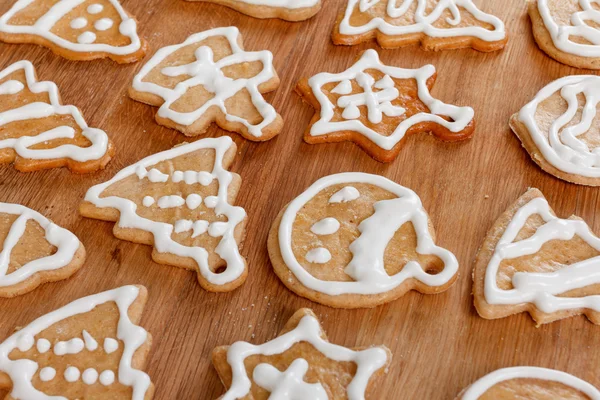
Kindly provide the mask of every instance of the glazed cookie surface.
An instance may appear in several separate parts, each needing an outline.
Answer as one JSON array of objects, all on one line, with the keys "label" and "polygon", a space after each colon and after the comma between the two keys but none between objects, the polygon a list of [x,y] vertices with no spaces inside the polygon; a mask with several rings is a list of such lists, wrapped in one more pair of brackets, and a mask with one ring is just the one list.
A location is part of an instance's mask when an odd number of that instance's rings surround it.
[{"label": "glazed cookie surface", "polygon": [[322,3],[321,0],[186,0],[189,1],[198,1],[218,4],[226,6],[253,17],[262,19],[269,18],[278,18],[290,21],[302,21],[310,18],[320,11]]}]

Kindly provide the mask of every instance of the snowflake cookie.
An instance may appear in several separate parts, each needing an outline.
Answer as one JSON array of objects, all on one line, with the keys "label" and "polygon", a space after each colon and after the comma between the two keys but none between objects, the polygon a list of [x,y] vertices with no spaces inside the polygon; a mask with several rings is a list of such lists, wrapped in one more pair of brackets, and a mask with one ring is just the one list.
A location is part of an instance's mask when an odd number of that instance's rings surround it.
[{"label": "snowflake cookie", "polygon": [[190,1],[200,1],[218,4],[227,6],[240,12],[253,17],[262,19],[269,18],[278,18],[290,21],[302,21],[310,18],[320,11],[322,3],[321,0],[187,0]]}]

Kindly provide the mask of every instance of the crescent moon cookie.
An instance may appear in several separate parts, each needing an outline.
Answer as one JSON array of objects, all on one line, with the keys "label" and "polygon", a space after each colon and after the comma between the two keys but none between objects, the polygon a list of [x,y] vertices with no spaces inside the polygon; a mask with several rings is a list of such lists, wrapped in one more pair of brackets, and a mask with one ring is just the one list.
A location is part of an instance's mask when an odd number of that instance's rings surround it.
[{"label": "crescent moon cookie", "polygon": [[503,48],[508,40],[503,22],[498,18],[482,11],[470,0],[347,0],[346,9],[339,14],[332,37],[335,45],[356,45],[375,38],[382,48],[395,48],[420,43],[424,50],[440,50],[470,47],[483,52],[497,51]]},{"label": "crescent moon cookie", "polygon": [[299,295],[319,303],[338,308],[360,308],[373,307],[396,299],[413,289],[426,294],[439,293],[449,288],[457,278],[458,262],[451,252],[434,244],[434,228],[416,193],[381,176],[362,173],[342,173],[321,178],[282,210],[271,228],[268,241],[269,254],[275,272],[287,287]]},{"label": "crescent moon cookie", "polygon": [[594,324],[600,324],[600,278],[597,272],[600,268],[600,239],[592,233],[588,225],[578,217],[573,216],[568,219],[561,219],[556,216],[541,192],[536,189],[530,189],[497,220],[489,232],[477,255],[473,275],[474,285],[473,290],[475,306],[482,318],[495,319],[527,311],[538,325],[584,313]]},{"label": "crescent moon cookie", "polygon": [[501,369],[495,371],[481,378],[466,389],[458,396],[456,400],[483,400],[516,399],[542,400],[553,399],[588,400],[600,400],[600,391],[590,384],[570,374],[556,370],[537,367],[521,366]]},{"label": "crescent moon cookie", "polygon": [[138,36],[136,19],[124,10],[118,0],[17,0],[14,4],[0,19],[0,40],[9,43],[28,43],[40,45],[51,49],[54,53],[70,60],[91,60],[101,58],[109,58],[119,63],[129,63],[138,61],[145,55],[147,43]]},{"label": "crescent moon cookie", "polygon": [[600,11],[597,0],[528,0],[528,11],[532,24],[534,37],[539,47],[552,58],[560,62],[577,68],[600,69],[600,30],[596,22],[600,20]]},{"label": "crescent moon cookie", "polygon": [[241,177],[228,171],[236,153],[236,145],[228,136],[215,139],[209,138],[178,146],[170,150],[152,155],[120,171],[110,180],[89,189],[80,207],[80,213],[86,217],[118,222],[114,227],[114,235],[120,239],[154,246],[151,258],[158,263],[172,265],[196,271],[199,283],[205,290],[221,292],[233,290],[243,283],[247,275],[246,260],[239,254],[239,247],[245,235],[246,212],[240,207],[233,206],[241,183]]},{"label": "crescent moon cookie", "polygon": [[68,399],[77,399],[152,400],[154,388],[148,375],[143,371],[152,341],[151,335],[138,325],[146,302],[147,292],[143,286],[124,286],[119,288],[79,299],[37,319],[27,326],[20,329],[0,345],[0,388],[12,390],[5,399],[49,400]]},{"label": "crescent moon cookie", "polygon": [[201,1],[223,5],[250,16],[261,19],[272,18],[278,18],[289,21],[302,21],[311,18],[320,11],[322,4],[321,0],[187,0],[190,1]]},{"label": "crescent moon cookie", "polygon": [[188,136],[196,136],[204,133],[214,120],[222,129],[240,133],[244,138],[254,141],[266,141],[278,134],[283,126],[282,118],[261,94],[275,90],[279,85],[279,79],[273,65],[273,57],[270,51],[243,51],[241,35],[236,27],[214,29],[192,35],[180,44],[162,48],[146,63],[135,77],[128,93],[133,99],[159,108],[156,119],[159,124],[178,130]]},{"label": "crescent moon cookie", "polygon": [[359,145],[370,155],[378,161],[387,162],[393,161],[399,152],[406,136],[428,131],[443,141],[457,141],[470,138],[474,130],[473,109],[469,107],[459,107],[447,104],[431,96],[430,91],[434,84],[436,77],[435,66],[427,65],[419,69],[406,69],[387,66],[381,63],[377,52],[371,49],[366,51],[354,65],[342,73],[320,73],[308,79],[301,80],[296,87],[297,93],[317,111],[313,117],[304,135],[305,142],[312,144],[351,141]]},{"label": "crescent moon cookie", "polygon": [[5,203],[0,203],[0,274],[0,297],[12,297],[29,292],[44,283],[67,279],[82,267],[85,260],[86,254],[84,246],[74,234],[58,226],[39,213],[21,205]]},{"label": "crescent moon cookie", "polygon": [[364,400],[373,389],[378,377],[386,373],[392,358],[391,352],[385,346],[367,347],[352,349],[330,343],[315,314],[309,309],[300,309],[291,317],[278,337],[260,345],[255,345],[241,341],[229,346],[217,347],[213,352],[213,363],[223,384],[229,390],[219,399],[223,400],[246,399],[305,399],[318,400],[337,399]]},{"label": "crescent moon cookie", "polygon": [[0,163],[14,163],[14,167],[19,171],[26,172],[65,166],[77,173],[93,172],[103,168],[110,160],[114,152],[113,146],[105,132],[88,126],[78,108],[72,105],[62,106],[58,89],[53,82],[37,80],[33,65],[28,61],[22,60],[11,65],[0,72]]}]

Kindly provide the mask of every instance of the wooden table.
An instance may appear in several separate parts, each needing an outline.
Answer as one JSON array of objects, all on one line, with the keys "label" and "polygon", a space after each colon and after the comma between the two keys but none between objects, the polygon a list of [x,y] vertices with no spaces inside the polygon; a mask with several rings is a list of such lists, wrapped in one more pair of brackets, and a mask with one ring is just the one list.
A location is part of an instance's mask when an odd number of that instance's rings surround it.
[{"label": "wooden table", "polygon": [[[472,263],[486,232],[501,212],[529,187],[541,188],[560,217],[579,215],[600,232],[600,218],[595,215],[600,206],[600,189],[568,184],[545,173],[532,162],[508,126],[508,119],[545,84],[564,75],[590,73],[558,64],[538,49],[533,39],[523,0],[478,1],[485,10],[505,20],[510,38],[505,50],[487,55],[471,50],[425,52],[416,47],[383,51],[373,43],[352,47],[333,46],[329,35],[343,0],[326,0],[322,11],[309,21],[298,23],[253,19],[221,6],[177,0],[122,0],[123,6],[137,17],[142,35],[148,39],[152,52],[168,44],[180,43],[190,34],[218,26],[237,25],[244,36],[245,47],[250,50],[270,49],[282,83],[278,91],[267,96],[286,121],[279,137],[263,144],[251,143],[232,133],[240,151],[231,170],[241,174],[243,183],[237,203],[248,211],[248,232],[243,251],[251,272],[244,286],[230,294],[212,294],[201,289],[193,272],[151,262],[151,247],[117,240],[112,234],[112,224],[80,217],[77,208],[89,186],[107,180],[122,168],[146,156],[187,140],[182,134],[154,123],[156,109],[129,99],[125,90],[142,64],[118,65],[110,61],[69,62],[38,46],[0,44],[1,68],[21,59],[33,61],[40,78],[57,82],[65,103],[80,106],[89,124],[106,130],[118,149],[114,159],[103,172],[80,176],[63,169],[24,174],[8,166],[0,167],[0,201],[15,202],[34,208],[75,233],[85,245],[89,256],[83,269],[69,280],[42,286],[29,294],[0,302],[0,338],[6,337],[18,326],[82,296],[128,284],[144,284],[151,295],[141,324],[155,336],[148,371],[156,387],[156,399],[213,399],[225,392],[210,361],[213,347],[243,339],[257,344],[274,337],[295,310],[307,306],[317,312],[332,342],[349,346],[385,344],[394,352],[392,366],[374,399],[453,399],[462,388],[494,369],[517,365],[535,365],[568,371],[600,387],[600,329],[580,316],[537,328],[527,314],[491,321],[480,318],[472,305]],[[270,224],[283,206],[321,176],[344,171],[360,171],[384,175],[418,192],[437,230],[438,244],[453,251],[460,262],[460,276],[456,284],[443,294],[427,296],[412,292],[397,301],[369,310],[335,310],[298,297],[285,288],[272,271],[265,245]],[[447,103],[474,107],[478,126],[471,141],[447,145],[427,135],[410,137],[396,161],[380,165],[354,144],[307,145],[301,137],[314,111],[292,91],[299,78],[324,71],[338,72],[347,68],[364,49],[376,47],[385,63],[414,69],[430,62],[438,68],[438,80],[432,94]],[[205,136],[229,134],[213,126]],[[5,12],[12,0],[0,4],[0,12]]]}]

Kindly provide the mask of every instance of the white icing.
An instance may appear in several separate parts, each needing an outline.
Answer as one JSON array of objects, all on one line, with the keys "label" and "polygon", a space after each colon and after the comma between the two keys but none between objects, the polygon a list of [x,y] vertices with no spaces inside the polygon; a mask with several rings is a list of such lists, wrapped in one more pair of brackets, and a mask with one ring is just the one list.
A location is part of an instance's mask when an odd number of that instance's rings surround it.
[{"label": "white icing", "polygon": [[600,400],[600,391],[590,384],[574,376],[564,372],[545,368],[524,366],[506,368],[497,370],[481,378],[470,386],[462,395],[461,400],[477,400],[492,387],[502,382],[515,379],[536,379],[557,382],[577,390],[585,394],[592,400]]},{"label": "white icing", "polygon": [[116,340],[112,338],[105,338],[103,347],[105,352],[108,354],[110,354],[118,350],[119,345],[117,340]]},{"label": "white icing", "polygon": [[[598,271],[600,264],[600,256],[595,257],[569,265],[557,271],[545,273],[516,272],[512,277],[513,289],[503,290],[498,287],[496,282],[498,270],[503,260],[508,260],[537,253],[544,244],[552,240],[570,240],[576,236],[582,239],[596,250],[600,252],[600,239],[594,235],[584,221],[576,219],[560,219],[552,214],[548,202],[542,196],[532,200],[517,211],[498,242],[486,269],[484,291],[486,301],[490,304],[511,304],[532,303],[543,312],[548,313],[564,310],[587,308],[600,312],[600,296],[596,295],[581,297],[561,297],[560,295],[568,291],[600,283],[600,275]],[[545,222],[532,236],[526,239],[515,241],[518,234],[532,215],[539,215]]]},{"label": "white icing", "polygon": [[346,79],[346,80],[341,81],[335,88],[331,90],[331,93],[337,94],[346,95],[350,94],[352,91],[352,85],[350,80]]},{"label": "white icing", "polygon": [[[344,16],[339,26],[339,32],[343,35],[361,35],[371,31],[376,30],[388,36],[396,36],[422,33],[428,36],[441,38],[466,36],[474,37],[487,42],[492,42],[504,40],[506,36],[504,24],[499,18],[483,12],[476,7],[472,0],[439,0],[435,2],[435,7],[427,15],[428,5],[428,0],[405,0],[401,2],[394,0],[348,0],[348,2]],[[371,19],[363,25],[357,26],[351,24],[351,17],[358,5],[360,12],[365,13],[380,3],[387,1],[386,12],[386,17],[376,17]],[[492,30],[477,26],[457,26],[462,22],[459,7],[463,8],[470,14],[478,20],[493,26]],[[447,28],[440,28],[433,25],[437,22],[447,10],[453,15],[445,20],[453,27]],[[410,25],[402,25],[406,13],[414,9],[414,23]],[[416,9],[413,8],[416,2]]]},{"label": "white icing", "polygon": [[147,207],[151,207],[155,202],[154,198],[150,196],[145,196],[142,202],[143,206]]},{"label": "white icing", "polygon": [[17,80],[9,80],[0,84],[0,95],[12,95],[16,94],[20,92],[24,89],[24,87],[23,83]]},{"label": "white icing", "polygon": [[[327,358],[340,362],[355,362],[357,369],[351,381],[346,388],[348,399],[353,400],[364,399],[366,389],[370,379],[376,372],[387,364],[388,360],[387,352],[382,347],[371,347],[360,351],[356,351],[330,343],[322,338],[322,332],[319,323],[314,317],[307,315],[302,318],[296,328],[287,333],[261,345],[255,345],[245,342],[237,342],[230,346],[227,353],[227,361],[232,370],[232,383],[230,389],[223,395],[222,400],[232,400],[244,397],[250,393],[252,383],[246,372],[244,361],[249,357],[255,355],[271,355],[282,354],[288,350],[295,344],[301,342],[308,342]],[[255,372],[253,377],[257,383],[267,384],[277,388],[278,393],[289,393],[293,390],[307,390],[306,384],[300,384],[297,380],[303,367],[302,363],[296,363],[294,369],[279,374],[275,380],[272,369],[262,368]],[[315,397],[302,397],[306,399]]]},{"label": "white icing", "polygon": [[97,20],[94,25],[95,29],[99,31],[104,31],[110,29],[113,25],[114,23],[112,19],[108,18],[103,18],[98,20]]},{"label": "white icing", "polygon": [[311,250],[306,253],[305,258],[307,262],[313,263],[322,264],[326,263],[331,260],[331,255],[329,251],[325,248],[319,247],[321,248],[316,248]]},{"label": "white icing", "polygon": [[25,352],[29,351],[33,346],[35,341],[33,335],[22,335],[17,341],[17,347],[20,351]]},{"label": "white icing", "polygon": [[314,6],[318,5],[320,0],[239,0],[239,2],[254,5],[273,7],[279,8],[294,9],[316,7]]},{"label": "white icing", "polygon": [[193,231],[192,238],[194,238],[207,232],[209,225],[209,221],[200,220],[199,221],[195,221],[193,225]]},{"label": "white icing", "polygon": [[191,194],[186,197],[186,204],[189,209],[193,210],[199,207],[202,203],[202,198],[200,195],[196,194]]},{"label": "white icing", "polygon": [[118,378],[120,383],[133,388],[132,400],[143,400],[150,385],[150,379],[147,374],[142,371],[133,369],[131,364],[134,353],[146,342],[147,332],[142,328],[133,324],[128,315],[129,308],[138,296],[140,290],[134,286],[125,286],[120,288],[79,299],[61,308],[39,318],[24,328],[13,334],[0,345],[0,371],[9,375],[13,385],[10,394],[13,398],[33,400],[67,400],[61,396],[48,396],[34,388],[31,380],[40,366],[34,361],[27,359],[10,359],[9,354],[17,347],[17,343],[23,338],[33,337],[58,322],[79,314],[83,314],[91,311],[97,306],[109,302],[115,302],[119,312],[119,318],[116,337],[124,343],[123,353],[118,366],[119,374]]},{"label": "white icing", "polygon": [[114,383],[114,380],[115,376],[113,371],[109,370],[105,370],[100,374],[99,379],[100,383],[105,386],[108,386]]},{"label": "white icing", "polygon": [[[137,27],[135,19],[130,17],[122,7],[118,0],[107,0],[118,14],[121,20],[119,27],[120,34],[130,39],[130,43],[124,46],[115,46],[104,43],[74,43],[63,38],[53,32],[53,28],[58,21],[69,14],[77,7],[86,1],[84,0],[62,0],[58,1],[32,25],[15,25],[8,23],[14,16],[32,5],[37,0],[17,0],[10,10],[0,17],[0,32],[19,35],[35,35],[43,38],[62,48],[75,52],[97,52],[118,55],[126,55],[133,54],[141,48],[141,42],[137,32]],[[99,3],[88,7],[88,13],[97,14],[101,12],[103,8]]]},{"label": "white icing", "polygon": [[96,40],[96,36],[93,32],[89,31],[86,31],[79,35],[77,39],[78,43],[83,44],[90,44],[95,42]]},{"label": "white icing", "polygon": [[159,208],[176,208],[180,207],[185,204],[185,199],[182,197],[178,195],[170,195],[168,196],[164,196],[158,199],[157,204]]},{"label": "white icing", "polygon": [[208,208],[215,208],[218,202],[218,197],[214,196],[206,196],[204,200],[205,206]]},{"label": "white icing", "polygon": [[[39,272],[55,270],[65,267],[71,262],[80,245],[80,241],[75,235],[53,223],[37,212],[21,205],[5,203],[0,203],[0,213],[4,213],[18,216],[9,229],[8,234],[4,240],[0,254],[0,287],[7,287],[19,284]],[[25,233],[27,222],[31,220],[37,222],[45,232],[45,238],[49,243],[57,248],[54,254],[33,260],[23,265],[11,273],[7,274],[10,261],[11,252],[19,242]],[[30,345],[33,346],[33,337]]]},{"label": "white icing", "polygon": [[[228,190],[234,176],[223,167],[223,158],[226,152],[233,144],[232,139],[227,136],[214,139],[203,139],[168,150],[148,157],[122,170],[109,181],[90,188],[84,199],[101,208],[117,208],[120,212],[119,226],[145,230],[152,233],[154,237],[154,246],[158,252],[173,254],[194,259],[198,266],[200,274],[211,283],[222,285],[233,281],[241,276],[245,269],[245,262],[240,254],[234,234],[235,228],[245,219],[246,214],[243,208],[230,205],[228,201]],[[139,216],[136,212],[137,205],[133,201],[116,196],[104,197],[100,196],[110,185],[160,162],[193,152],[201,149],[215,149],[215,164],[211,173],[211,180],[216,179],[218,183],[218,195],[205,197],[205,202],[214,200],[215,214],[227,216],[227,228],[219,242],[216,248],[216,252],[227,264],[226,271],[217,274],[211,271],[208,262],[208,253],[204,248],[197,246],[189,247],[174,241],[171,237],[174,228],[172,224],[150,220]]]},{"label": "white icing", "polygon": [[[23,136],[16,138],[0,139],[0,149],[11,148],[21,157],[29,159],[49,159],[68,158],[80,162],[95,160],[102,158],[108,150],[108,137],[104,131],[89,127],[77,107],[70,105],[61,105],[57,86],[52,82],[46,81],[38,82],[36,78],[33,65],[28,61],[22,60],[11,65],[0,72],[0,80],[20,70],[25,72],[27,88],[34,93],[48,93],[50,103],[36,102],[20,106],[15,102],[15,108],[0,112],[0,129],[11,122],[42,118],[54,115],[70,115],[81,129],[82,135],[92,143],[89,147],[84,147],[68,144],[49,149],[31,149],[35,145],[56,139],[65,138],[73,138],[75,133],[73,128],[66,126],[60,126],[34,136]],[[18,85],[12,81],[7,81],[8,86],[0,85],[1,94],[16,94],[23,89],[22,84]],[[21,90],[15,91],[18,87]]]},{"label": "white icing", "polygon": [[39,353],[42,354],[43,354],[49,351],[51,347],[51,344],[47,339],[41,338],[39,339],[38,339],[36,343],[36,347]]},{"label": "white icing", "polygon": [[84,348],[84,341],[79,338],[74,338],[68,341],[60,341],[56,343],[53,350],[54,354],[58,356],[62,356],[68,354],[77,354],[81,352]]},{"label": "white icing", "polygon": [[[442,286],[451,280],[458,270],[458,261],[450,251],[436,246],[430,234],[428,217],[417,194],[381,176],[362,173],[342,173],[321,178],[290,203],[283,214],[278,233],[281,254],[287,267],[305,287],[329,295],[352,294],[379,294],[393,289],[408,279],[415,279],[431,287]],[[294,255],[292,248],[292,231],[297,214],[313,197],[323,190],[334,185],[364,183],[377,186],[394,194],[397,198],[379,201],[374,204],[375,213],[362,221],[358,227],[361,234],[349,247],[353,257],[350,263],[344,269],[345,273],[351,277],[354,281],[327,281],[316,278],[303,268]],[[406,222],[411,222],[417,235],[417,253],[435,255],[442,260],[444,267],[439,273],[430,274],[423,270],[420,264],[415,261],[408,262],[401,271],[390,277],[384,269],[384,257],[385,249],[397,230]]]},{"label": "white icing", "polygon": [[82,376],[82,380],[85,384],[90,385],[95,384],[98,379],[99,374],[98,373],[94,368],[88,368],[83,372]]},{"label": "white icing", "polygon": [[[519,120],[525,125],[531,137],[547,162],[558,169],[564,172],[591,178],[600,178],[600,147],[591,148],[579,138],[596,125],[597,106],[600,101],[600,78],[592,75],[566,76],[549,84],[538,93],[533,100],[522,108],[519,113]],[[559,91],[561,96],[566,102],[568,106],[567,110],[552,123],[548,132],[542,132],[536,121],[536,112],[541,103]],[[581,119],[576,115],[580,109],[578,98],[581,94],[586,98],[582,111]],[[577,121],[573,126],[565,127],[573,121]]]},{"label": "white icing", "polygon": [[311,231],[318,235],[330,235],[337,232],[340,227],[340,222],[336,219],[331,217],[327,217],[317,222],[311,226]]},{"label": "white icing", "polygon": [[81,374],[78,368],[77,368],[73,366],[69,366],[65,371],[64,373],[64,377],[66,381],[71,383],[75,382],[79,379]]},{"label": "white icing", "polygon": [[83,339],[84,337],[85,346],[88,351],[94,351],[98,348],[98,344],[96,340],[85,330],[83,330],[82,333]]},{"label": "white icing", "polygon": [[[210,108],[217,107],[222,111],[228,121],[239,123],[245,126],[250,134],[256,137],[263,137],[263,129],[270,125],[278,117],[275,109],[265,101],[259,90],[260,85],[270,80],[276,76],[272,62],[273,54],[269,51],[248,52],[243,50],[238,43],[239,31],[235,26],[226,28],[217,28],[192,35],[183,43],[162,48],[148,61],[134,78],[133,87],[136,91],[152,93],[162,98],[164,102],[157,113],[160,117],[169,119],[180,125],[189,126],[201,118]],[[190,77],[184,81],[180,82],[175,88],[170,89],[145,80],[146,76],[170,55],[182,48],[205,40],[212,37],[225,37],[228,41],[233,54],[214,61],[212,48],[205,46],[200,46],[195,52],[196,61],[188,64],[162,68],[161,73],[170,77],[185,75]],[[225,104],[227,100],[243,90],[247,91],[251,97],[253,105],[263,118],[259,124],[253,124],[249,121],[238,116],[229,113]],[[213,97],[197,109],[189,112],[175,112],[171,107],[189,88],[201,85],[213,93]],[[226,76],[221,69],[233,65],[252,62],[261,62],[263,67],[257,75],[248,79],[244,78],[234,79]]]},{"label": "white icing", "polygon": [[209,225],[208,230],[209,235],[213,237],[218,237],[222,236],[226,233],[228,226],[229,225],[225,222],[214,222]]},{"label": "white icing", "polygon": [[194,221],[188,220],[178,220],[174,225],[174,232],[176,233],[180,233],[192,230],[193,228]]},{"label": "white icing", "polygon": [[54,368],[50,367],[45,367],[40,370],[40,375],[39,373],[40,379],[41,381],[46,382],[50,381],[54,379],[56,375],[56,371]]},{"label": "white icing", "polygon": [[310,364],[304,359],[300,358],[293,361],[287,370],[283,372],[269,364],[263,363],[256,366],[253,372],[253,379],[256,384],[270,392],[269,399],[290,400],[304,400],[308,399],[315,400],[328,400],[327,393],[324,388],[320,383],[310,384],[304,381],[304,377],[308,370]]},{"label": "white icing", "polygon": [[149,171],[148,172],[145,167],[141,166],[137,166],[135,172],[139,179],[141,180],[145,178],[154,183],[159,183],[157,182],[163,183],[168,181],[170,175],[165,174],[154,168]]},{"label": "white icing", "polygon": [[331,196],[328,203],[343,203],[355,200],[360,197],[360,192],[355,188],[351,186],[346,186]]},{"label": "white icing", "polygon": [[71,28],[76,29],[81,29],[88,25],[88,21],[87,19],[82,17],[78,17],[78,18],[73,19],[70,23]]},{"label": "white icing", "polygon": [[[311,126],[310,136],[320,136],[341,131],[353,131],[361,134],[383,149],[390,150],[403,139],[407,131],[415,125],[427,122],[432,122],[440,125],[455,133],[462,131],[472,121],[474,113],[473,109],[469,107],[458,107],[444,103],[432,97],[427,86],[427,80],[435,74],[435,66],[427,65],[419,69],[406,69],[388,66],[381,63],[377,51],[370,49],[363,53],[362,57],[351,67],[345,71],[337,74],[327,73],[321,73],[309,78],[309,84],[315,97],[321,105],[320,119]],[[389,88],[389,80],[380,83],[379,87],[388,87],[374,94],[371,85],[375,81],[365,71],[371,69],[378,70],[392,78],[399,79],[416,79],[419,99],[429,108],[430,112],[420,112],[400,122],[391,135],[387,136],[382,135],[357,119],[360,113],[358,106],[368,104],[368,119],[374,123],[381,121],[382,115],[394,116],[401,115],[401,107],[391,105],[391,95],[398,92],[397,88]],[[337,105],[345,109],[343,116],[345,120],[332,122],[335,112],[336,105],[332,103],[323,90],[324,85],[334,82],[343,82],[347,80],[355,80],[366,92],[360,94],[340,97]],[[443,118],[448,116],[449,120]]]}]

